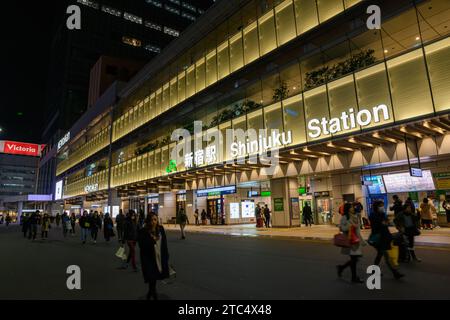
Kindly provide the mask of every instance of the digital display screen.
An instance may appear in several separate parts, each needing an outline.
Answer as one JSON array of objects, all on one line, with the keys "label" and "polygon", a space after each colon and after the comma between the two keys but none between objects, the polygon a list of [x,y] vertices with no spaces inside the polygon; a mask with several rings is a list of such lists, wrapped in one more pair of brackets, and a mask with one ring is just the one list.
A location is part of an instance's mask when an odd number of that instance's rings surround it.
[{"label": "digital display screen", "polygon": [[59,200],[62,199],[63,193],[63,181],[61,180],[56,183],[55,192],[55,200]]},{"label": "digital display screen", "polygon": [[233,219],[239,219],[240,217],[240,204],[238,203],[230,203],[230,218]]},{"label": "digital display screen", "polygon": [[434,190],[435,188],[431,172],[430,170],[422,170],[422,177],[412,177],[409,172],[403,173],[393,174],[387,175],[383,175],[384,184],[388,193],[408,192],[415,191],[421,191]]},{"label": "digital display screen", "polygon": [[250,201],[246,200],[248,201],[243,201],[241,202],[242,210],[242,218],[251,218],[255,217],[255,203],[252,201]]},{"label": "digital display screen", "polygon": [[381,175],[378,175],[374,176],[364,176],[364,183],[366,186],[368,190],[369,194],[382,194],[386,193],[386,190],[384,185],[382,176]]}]

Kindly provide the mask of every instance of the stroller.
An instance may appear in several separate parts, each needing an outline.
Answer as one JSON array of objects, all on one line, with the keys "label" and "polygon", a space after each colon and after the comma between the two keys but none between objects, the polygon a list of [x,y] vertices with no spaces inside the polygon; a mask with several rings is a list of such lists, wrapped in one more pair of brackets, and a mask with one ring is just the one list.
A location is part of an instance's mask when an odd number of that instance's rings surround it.
[{"label": "stroller", "polygon": [[394,234],[393,235],[393,243],[394,245],[399,247],[398,263],[399,262],[410,262],[412,258],[410,253],[409,250],[409,243],[407,238],[403,233],[399,232],[398,232]]}]

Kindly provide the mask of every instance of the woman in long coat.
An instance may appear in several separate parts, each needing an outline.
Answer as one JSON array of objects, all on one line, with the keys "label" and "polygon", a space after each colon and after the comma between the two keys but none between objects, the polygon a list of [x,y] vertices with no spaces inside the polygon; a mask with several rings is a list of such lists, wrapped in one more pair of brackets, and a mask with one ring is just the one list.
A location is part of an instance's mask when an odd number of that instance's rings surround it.
[{"label": "woman in long coat", "polygon": [[149,290],[147,296],[147,300],[150,300],[152,297],[157,300],[156,284],[158,280],[161,280],[169,277],[169,256],[167,244],[167,240],[164,228],[158,223],[158,218],[156,214],[152,213],[146,218],[145,227],[139,230],[138,238],[138,242],[140,250],[140,258],[144,280],[149,286]]}]

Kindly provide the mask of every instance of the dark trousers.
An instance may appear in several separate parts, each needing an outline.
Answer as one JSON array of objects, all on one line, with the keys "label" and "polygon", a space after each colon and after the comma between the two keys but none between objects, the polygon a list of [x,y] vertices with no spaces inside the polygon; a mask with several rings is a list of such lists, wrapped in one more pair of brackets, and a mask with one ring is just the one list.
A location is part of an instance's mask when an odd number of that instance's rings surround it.
[{"label": "dark trousers", "polygon": [[118,238],[119,241],[123,240],[124,231],[123,228],[118,226],[117,228]]},{"label": "dark trousers", "polygon": [[94,241],[98,240],[97,239],[98,233],[98,229],[91,229],[91,236]]},{"label": "dark trousers", "polygon": [[42,231],[41,234],[42,239],[43,238],[47,238],[48,236],[48,231]]},{"label": "dark trousers", "polygon": [[37,233],[37,225],[31,225],[29,229],[29,239],[34,239],[32,240],[36,239]]},{"label": "dark trousers", "polygon": [[356,268],[357,270],[357,263],[359,259],[359,256],[351,255],[350,256],[350,260],[343,265],[341,267],[342,272],[344,270],[348,267],[350,267],[352,276],[352,279],[356,279],[357,277]]},{"label": "dark trousers", "polygon": [[303,220],[305,220],[305,225],[307,226],[309,226],[307,225],[312,226],[312,219],[311,217],[307,217]]},{"label": "dark trousers", "polygon": [[136,269],[136,258],[135,251],[136,241],[127,241],[127,244],[129,248],[129,254],[127,258],[127,263],[131,262],[133,269]]},{"label": "dark trousers", "polygon": [[152,296],[154,300],[158,300],[156,289],[156,280],[150,280],[149,283],[149,290],[147,296],[147,300],[151,300]]},{"label": "dark trousers", "polygon": [[270,226],[270,216],[265,216],[265,225],[268,229]]},{"label": "dark trousers", "polygon": [[75,234],[75,223],[71,223],[71,228],[70,233]]}]

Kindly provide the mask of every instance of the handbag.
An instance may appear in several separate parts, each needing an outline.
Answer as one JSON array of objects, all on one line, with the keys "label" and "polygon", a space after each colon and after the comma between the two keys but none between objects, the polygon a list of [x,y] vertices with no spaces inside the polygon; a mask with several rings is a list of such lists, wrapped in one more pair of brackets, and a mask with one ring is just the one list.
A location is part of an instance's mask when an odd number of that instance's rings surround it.
[{"label": "handbag", "polygon": [[391,244],[391,249],[387,250],[388,255],[391,263],[394,267],[396,267],[400,264],[398,263],[399,253],[399,247],[393,244],[393,241]]},{"label": "handbag", "polygon": [[342,233],[339,233],[334,236],[333,242],[335,246],[345,248],[350,248],[351,246],[350,240],[349,239],[346,235]]},{"label": "handbag", "polygon": [[357,244],[361,241],[360,240],[356,233],[356,229],[353,225],[350,227],[349,234],[349,238],[350,244],[355,245],[353,244]]}]

